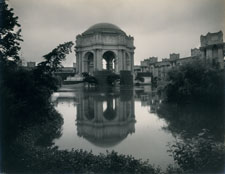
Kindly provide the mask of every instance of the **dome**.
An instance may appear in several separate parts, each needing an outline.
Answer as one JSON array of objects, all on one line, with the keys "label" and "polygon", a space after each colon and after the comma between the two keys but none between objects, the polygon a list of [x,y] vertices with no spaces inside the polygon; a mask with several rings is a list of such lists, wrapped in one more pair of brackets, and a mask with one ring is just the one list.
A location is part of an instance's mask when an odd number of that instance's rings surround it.
[{"label": "dome", "polygon": [[107,23],[99,23],[97,24],[96,24],[87,29],[82,35],[87,35],[95,33],[107,33],[122,34],[124,35],[126,33],[123,31],[117,26],[113,24]]},{"label": "dome", "polygon": [[124,140],[128,135],[133,133],[134,131],[134,126],[135,122],[134,121],[120,122],[111,122],[106,123],[93,121],[89,122],[85,121],[79,121],[78,119],[77,126],[77,133],[79,137],[82,137],[91,143],[96,146],[101,147],[107,148],[115,146]]},{"label": "dome", "polygon": [[113,147],[117,145],[124,140],[127,136],[128,135],[123,135],[125,136],[118,136],[108,137],[104,137],[98,138],[90,136],[85,136],[84,138],[88,141],[94,145],[98,147],[107,148]]}]

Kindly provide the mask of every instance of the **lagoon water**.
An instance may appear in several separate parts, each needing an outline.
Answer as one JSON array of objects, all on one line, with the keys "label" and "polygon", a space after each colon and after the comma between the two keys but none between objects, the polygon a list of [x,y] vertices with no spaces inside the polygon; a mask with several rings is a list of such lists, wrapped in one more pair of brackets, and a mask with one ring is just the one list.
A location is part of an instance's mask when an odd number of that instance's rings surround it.
[{"label": "lagoon water", "polygon": [[150,86],[145,86],[130,88],[121,87],[115,88],[100,88],[68,87],[63,86],[59,91],[53,94],[52,101],[56,109],[64,119],[60,138],[54,140],[54,144],[60,149],[64,149],[68,150],[75,149],[82,149],[93,152],[95,154],[103,153],[114,150],[120,154],[131,155],[136,158],[146,160],[148,159],[150,163],[165,169],[170,164],[174,164],[173,159],[168,152],[169,148],[168,143],[173,144],[177,137],[179,137],[181,132],[186,131],[185,136],[189,137],[198,135],[202,130],[207,129],[214,138],[219,142],[223,142],[224,138],[224,121],[223,108],[207,107],[194,104],[190,104],[183,106],[175,106],[161,103],[159,96],[151,90]]},{"label": "lagoon water", "polygon": [[120,154],[132,155],[132,156],[146,160],[148,159],[151,164],[159,165],[163,168],[169,164],[173,164],[173,160],[167,152],[168,148],[168,142],[172,142],[174,138],[171,133],[163,129],[167,126],[165,120],[159,118],[154,111],[158,105],[154,103],[160,102],[158,98],[151,95],[151,89],[147,86],[134,89],[109,88],[107,89],[86,89],[81,87],[75,88],[64,87],[58,92],[53,95],[53,102],[56,109],[62,116],[64,120],[64,123],[62,129],[62,136],[58,139],[55,140],[55,145],[59,147],[59,149],[82,149],[93,152],[94,154],[103,153],[114,150]]}]

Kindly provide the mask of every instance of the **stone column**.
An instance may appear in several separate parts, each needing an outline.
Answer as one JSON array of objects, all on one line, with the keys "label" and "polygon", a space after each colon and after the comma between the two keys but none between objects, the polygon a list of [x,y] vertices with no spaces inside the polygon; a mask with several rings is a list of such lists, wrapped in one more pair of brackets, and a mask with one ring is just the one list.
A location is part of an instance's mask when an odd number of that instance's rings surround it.
[{"label": "stone column", "polygon": [[126,53],[125,51],[125,62],[126,70],[132,71],[131,70],[131,63],[132,65],[131,53]]},{"label": "stone column", "polygon": [[85,58],[85,54],[83,53],[81,54],[82,64],[82,72],[87,72],[87,60]]},{"label": "stone column", "polygon": [[122,57],[122,68],[123,66],[122,70],[126,70],[126,57],[125,50],[121,51],[123,52]]},{"label": "stone column", "polygon": [[113,65],[112,61],[114,60],[108,60],[107,63],[106,67],[107,65],[107,70],[111,71],[113,69]]},{"label": "stone column", "polygon": [[83,59],[84,54],[81,50],[80,55],[80,66],[81,70],[80,68],[80,73],[85,72],[84,69],[84,57]]},{"label": "stone column", "polygon": [[93,72],[96,71],[97,67],[97,59],[96,50],[94,50],[93,53]]},{"label": "stone column", "polygon": [[78,64],[79,68],[79,74],[83,73],[82,72],[82,54],[79,50],[78,56],[79,60],[79,66]]},{"label": "stone column", "polygon": [[119,73],[118,68],[118,51],[116,51],[114,61],[113,59],[114,63],[114,69],[115,73]]},{"label": "stone column", "polygon": [[80,73],[79,62],[79,53],[80,52],[76,51],[76,56],[75,54],[76,58],[76,73]]},{"label": "stone column", "polygon": [[101,56],[102,50],[98,49],[95,50],[96,60],[96,66],[95,70],[100,71],[102,70],[102,57]]},{"label": "stone column", "polygon": [[123,59],[122,50],[118,50],[117,63],[118,61],[118,72],[119,74],[122,69],[123,71],[123,64],[122,57]]},{"label": "stone column", "polygon": [[132,52],[130,53],[131,57],[130,59],[131,61],[131,72],[133,75],[134,71],[134,52]]},{"label": "stone column", "polygon": [[114,67],[115,73],[118,73],[118,58],[116,56],[114,60],[113,59],[114,63]]}]

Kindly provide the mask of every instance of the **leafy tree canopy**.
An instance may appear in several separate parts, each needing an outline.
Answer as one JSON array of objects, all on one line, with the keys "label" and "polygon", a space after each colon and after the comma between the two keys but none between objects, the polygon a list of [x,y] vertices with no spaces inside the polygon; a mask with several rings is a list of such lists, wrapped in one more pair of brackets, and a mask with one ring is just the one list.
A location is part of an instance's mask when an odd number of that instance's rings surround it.
[{"label": "leafy tree canopy", "polygon": [[73,42],[69,41],[71,42],[66,42],[63,44],[61,44],[54,49],[49,53],[43,56],[45,60],[45,61],[42,62],[38,64],[38,68],[42,70],[46,73],[50,73],[54,72],[60,68],[62,67],[61,63],[64,59],[65,60],[67,54],[69,54],[72,50]]},{"label": "leafy tree canopy", "polygon": [[10,8],[7,3],[3,0],[3,1],[1,4],[1,8],[2,10],[0,15],[2,22],[1,20],[0,33],[0,61],[3,62],[7,62],[8,60],[12,60],[16,62],[17,62],[21,59],[19,57],[20,45],[20,41],[22,41],[21,36],[21,32],[20,25],[18,22],[18,18],[19,17],[15,16],[14,17],[13,8]]},{"label": "leafy tree canopy", "polygon": [[168,77],[166,82],[165,89],[164,89],[166,97],[168,101],[176,102],[180,103],[181,102],[190,102],[197,101],[195,102],[214,103],[223,103],[224,89],[224,71],[220,70],[215,67],[208,65],[203,62],[199,60],[197,60],[190,63],[175,68],[168,72]]}]

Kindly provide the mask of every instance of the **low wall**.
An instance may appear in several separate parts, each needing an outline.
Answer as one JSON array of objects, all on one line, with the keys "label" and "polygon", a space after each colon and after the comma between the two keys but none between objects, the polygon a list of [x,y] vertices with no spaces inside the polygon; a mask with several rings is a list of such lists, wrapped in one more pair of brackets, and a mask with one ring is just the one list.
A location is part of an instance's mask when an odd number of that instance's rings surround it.
[{"label": "low wall", "polygon": [[[108,85],[107,80],[108,76],[113,75],[114,73],[110,71],[104,70],[102,71],[96,71],[94,72],[94,76],[97,80],[98,81],[98,85],[104,85],[102,86]],[[133,74],[132,76],[131,71],[120,71],[120,85],[132,86],[133,84]]]},{"label": "low wall", "polygon": [[97,80],[98,81],[98,85],[103,85],[104,86],[108,85],[107,80],[107,78],[108,76],[114,74],[110,71],[104,70],[102,71],[96,71],[94,72],[94,76]]}]

